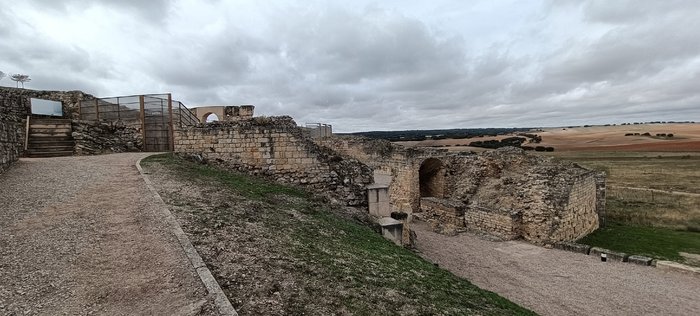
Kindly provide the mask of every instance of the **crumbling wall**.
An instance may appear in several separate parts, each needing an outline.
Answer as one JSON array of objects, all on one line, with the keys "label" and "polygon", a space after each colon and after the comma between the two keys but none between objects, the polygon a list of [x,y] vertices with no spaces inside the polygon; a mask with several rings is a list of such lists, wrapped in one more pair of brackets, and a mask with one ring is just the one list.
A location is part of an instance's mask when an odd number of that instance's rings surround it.
[{"label": "crumbling wall", "polygon": [[422,217],[442,220],[442,224],[433,226],[455,226],[453,216],[442,209],[445,204],[437,205],[429,199],[421,199],[420,167],[439,159],[444,169],[444,174],[440,174],[431,184],[442,186],[428,191],[441,193],[435,197],[464,204],[464,222],[466,228],[478,230],[507,239],[521,238],[536,243],[549,243],[562,240],[574,240],[596,229],[604,213],[604,176],[595,173],[571,163],[554,160],[548,157],[527,154],[520,149],[510,147],[479,153],[452,153],[431,149],[409,149],[383,141],[349,137],[333,137],[335,138],[317,141],[325,146],[331,146],[344,154],[357,158],[376,170],[389,170],[391,175],[389,186],[390,203],[393,210],[407,213],[426,212]]},{"label": "crumbling wall", "polygon": [[257,117],[249,120],[230,122],[213,122],[182,129],[175,132],[175,152],[192,155],[199,155],[205,160],[224,165],[229,168],[249,173],[267,175],[280,182],[306,186],[319,192],[328,193],[350,205],[367,205],[367,198],[363,188],[372,182],[372,169],[352,158],[341,155],[329,148],[319,146],[306,136],[290,117]]},{"label": "crumbling wall", "polygon": [[10,89],[0,88],[0,173],[4,172],[14,162],[18,160],[24,148],[26,128],[26,116],[30,113],[29,100],[21,93],[9,93],[20,89]]},{"label": "crumbling wall", "polygon": [[140,128],[136,128],[133,124],[127,124],[121,121],[109,122],[101,122],[78,120],[72,120],[72,136],[75,142],[74,154],[79,155],[93,155],[109,153],[143,151],[143,136]]},{"label": "crumbling wall", "polygon": [[64,118],[79,119],[79,101],[84,100],[94,99],[94,96],[85,93],[81,91],[53,91],[35,90],[19,88],[4,87],[0,87],[0,96],[10,99],[22,98],[27,100],[27,106],[30,106],[29,102],[29,98],[35,98],[61,102],[64,115]]}]

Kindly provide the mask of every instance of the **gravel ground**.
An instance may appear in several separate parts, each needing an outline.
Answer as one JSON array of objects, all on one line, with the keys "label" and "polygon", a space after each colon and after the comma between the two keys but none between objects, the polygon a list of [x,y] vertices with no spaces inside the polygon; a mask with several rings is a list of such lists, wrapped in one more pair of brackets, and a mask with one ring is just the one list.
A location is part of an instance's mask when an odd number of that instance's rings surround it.
[{"label": "gravel ground", "polygon": [[0,315],[212,315],[216,314],[212,301],[174,236],[168,230],[155,211],[160,206],[150,194],[135,166],[136,160],[148,154],[138,153],[96,156],[37,159],[22,159],[0,177]]},{"label": "gravel ground", "polygon": [[553,249],[547,249],[519,241],[493,242],[472,234],[464,233],[451,237],[431,232],[423,222],[412,226],[417,232],[417,249],[423,257],[469,280],[481,288],[495,292],[542,315],[696,315],[700,309],[700,277],[671,271],[664,271],[649,267],[638,266],[626,263],[602,262],[596,257]]}]

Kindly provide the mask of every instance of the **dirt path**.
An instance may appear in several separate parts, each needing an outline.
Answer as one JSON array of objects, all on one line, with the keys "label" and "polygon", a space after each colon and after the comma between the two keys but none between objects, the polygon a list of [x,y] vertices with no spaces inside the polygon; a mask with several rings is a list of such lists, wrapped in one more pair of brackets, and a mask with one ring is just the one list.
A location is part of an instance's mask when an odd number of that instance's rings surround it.
[{"label": "dirt path", "polygon": [[519,241],[499,242],[488,241],[473,235],[465,233],[450,237],[433,233],[423,223],[413,226],[417,233],[417,247],[423,257],[471,281],[479,287],[495,292],[523,306],[543,315],[695,315],[700,308],[700,277],[623,263],[603,263],[595,257],[558,250],[543,248]]},{"label": "dirt path", "polygon": [[148,190],[135,165],[136,161],[147,154],[135,153],[85,157],[68,157],[45,159],[23,159],[0,177],[0,315],[87,315],[91,314],[128,315],[216,315],[215,309],[201,282],[178,243],[154,210],[159,206]]},{"label": "dirt path", "polygon": [[639,191],[646,191],[662,193],[676,195],[688,196],[693,197],[700,197],[700,193],[695,193],[679,191],[674,191],[655,189],[638,187],[622,186],[614,186],[614,187],[623,189],[627,189]]}]

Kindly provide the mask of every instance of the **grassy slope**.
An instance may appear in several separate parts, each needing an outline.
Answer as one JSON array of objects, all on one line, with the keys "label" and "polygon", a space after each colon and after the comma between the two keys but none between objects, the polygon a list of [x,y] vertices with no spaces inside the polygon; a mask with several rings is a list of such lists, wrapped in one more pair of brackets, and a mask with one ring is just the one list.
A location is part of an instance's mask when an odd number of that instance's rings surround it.
[{"label": "grassy slope", "polygon": [[[286,264],[278,265],[271,261],[269,271],[283,270],[277,278],[291,278],[283,283],[296,283],[300,288],[284,293],[295,292],[284,298],[284,314],[348,313],[356,315],[394,314],[413,315],[528,315],[532,313],[491,292],[485,291],[424,260],[410,251],[394,245],[369,228],[354,221],[342,218],[329,211],[330,207],[310,197],[308,193],[289,187],[271,183],[258,179],[184,161],[165,155],[147,158],[143,165],[156,164],[164,166],[186,179],[195,179],[226,190],[253,202],[252,207],[257,211],[246,216],[232,212],[226,207],[216,207],[209,211],[186,210],[188,216],[194,216],[198,225],[187,232],[196,236],[205,234],[227,236],[221,233],[206,233],[214,227],[224,229],[232,223],[249,222],[265,228],[262,236],[249,236],[248,239],[261,238],[272,239],[274,257],[285,257]],[[234,272],[226,272],[221,262],[212,262],[205,249],[203,257],[228,293],[234,297],[249,295],[252,289],[235,292],[236,288],[228,288],[229,280],[221,280]],[[239,275],[238,283],[246,283]],[[251,280],[256,284],[266,280]],[[232,231],[241,231],[243,225]],[[261,257],[256,262],[268,260]]]},{"label": "grassy slope", "polygon": [[614,152],[606,153],[569,152],[556,154],[560,158],[575,161],[586,167],[607,172],[608,178],[607,211],[608,227],[600,229],[579,241],[594,246],[663,259],[685,262],[678,252],[700,253],[700,197],[675,195],[670,193],[633,190],[625,189],[627,187],[673,190],[694,193],[700,193],[700,156],[695,154],[679,153],[646,153]]}]

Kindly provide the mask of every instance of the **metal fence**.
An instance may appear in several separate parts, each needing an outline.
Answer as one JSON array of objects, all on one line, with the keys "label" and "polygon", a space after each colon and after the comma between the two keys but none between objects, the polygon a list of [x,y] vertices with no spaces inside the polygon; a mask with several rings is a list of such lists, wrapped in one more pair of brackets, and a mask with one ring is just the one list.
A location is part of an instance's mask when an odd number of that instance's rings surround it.
[{"label": "metal fence", "polygon": [[123,96],[79,101],[79,115],[81,120],[108,122],[114,122],[118,121],[127,126],[141,130],[144,143],[144,151],[167,151],[173,149],[173,129],[194,125],[200,122],[196,116],[181,102],[173,100],[170,94],[152,94],[148,95],[139,95]]}]

